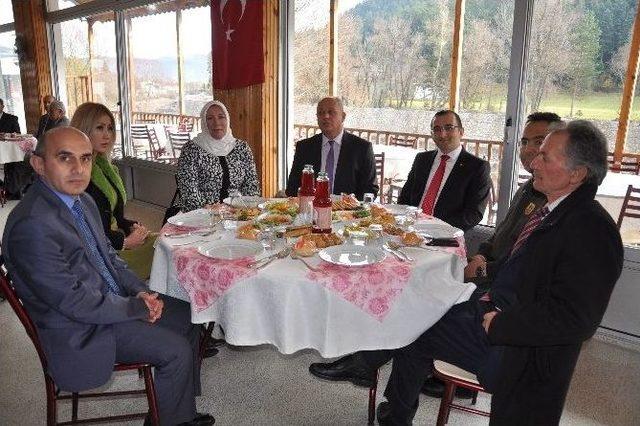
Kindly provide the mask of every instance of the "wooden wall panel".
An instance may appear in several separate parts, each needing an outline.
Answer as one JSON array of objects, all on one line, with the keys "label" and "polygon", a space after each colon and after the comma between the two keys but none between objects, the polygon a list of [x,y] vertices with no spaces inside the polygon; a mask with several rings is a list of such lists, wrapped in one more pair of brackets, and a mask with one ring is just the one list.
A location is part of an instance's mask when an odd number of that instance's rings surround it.
[{"label": "wooden wall panel", "polygon": [[40,101],[43,95],[53,93],[51,84],[49,55],[47,34],[45,20],[44,2],[40,0],[12,0],[14,15],[16,36],[20,47],[19,52],[19,60],[27,129],[29,133],[36,133],[39,119],[42,113]]},{"label": "wooden wall panel", "polygon": [[254,155],[264,196],[273,196],[277,190],[277,157],[278,113],[277,109],[278,99],[278,37],[279,33],[278,0],[265,0],[263,4],[263,24],[263,40],[265,75],[265,83],[238,89],[222,90],[214,90],[214,98],[224,103],[229,111],[231,124],[234,136],[247,141],[251,147]]}]

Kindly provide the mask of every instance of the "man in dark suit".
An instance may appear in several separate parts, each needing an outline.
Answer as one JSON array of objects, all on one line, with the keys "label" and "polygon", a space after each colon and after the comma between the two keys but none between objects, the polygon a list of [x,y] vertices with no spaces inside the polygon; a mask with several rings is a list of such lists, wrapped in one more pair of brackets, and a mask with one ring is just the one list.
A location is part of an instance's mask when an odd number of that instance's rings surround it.
[{"label": "man in dark suit", "polygon": [[20,128],[17,116],[4,112],[4,103],[3,99],[0,99],[0,133],[21,133]]},{"label": "man in dark suit", "polygon": [[52,102],[56,101],[57,99],[51,95],[46,95],[42,97],[42,102],[44,110],[44,114],[40,117],[38,127],[36,133],[36,138],[44,133],[44,129],[46,128],[49,121],[49,108]]},{"label": "man in dark suit", "polygon": [[385,393],[388,401],[378,406],[378,420],[381,425],[410,425],[418,405],[418,398],[424,376],[431,372],[434,358],[457,365],[475,374],[486,390],[492,393],[491,425],[539,425],[558,424],[570,382],[583,342],[594,334],[604,314],[612,291],[622,269],[623,251],[620,235],[611,217],[593,197],[607,172],[607,145],[605,136],[591,122],[575,121],[547,136],[532,164],[535,189],[547,196],[547,204],[534,215],[524,227],[509,256],[501,265],[491,290],[481,297],[456,305],[437,323],[411,344],[399,350],[366,352],[343,363],[339,374],[332,379],[352,381],[373,377],[376,369],[392,358],[393,368]]},{"label": "man in dark suit", "polygon": [[58,127],[69,126],[69,120],[66,116],[66,108],[62,102],[54,99],[48,106],[46,117],[42,116],[40,120],[38,129],[35,136],[38,140],[49,130]]},{"label": "man in dark suit", "polygon": [[[546,196],[533,188],[533,176],[519,187],[514,195],[509,209],[503,221],[495,227],[495,231],[489,239],[481,244],[476,255],[471,257],[465,271],[465,279],[472,281],[477,285],[485,290],[490,286],[490,282],[495,278],[496,267],[503,258],[508,255],[528,218],[546,204]],[[531,163],[536,156],[542,143],[547,135],[562,124],[561,118],[557,114],[549,112],[534,112],[528,116],[520,142],[519,154],[522,167],[531,174]],[[479,277],[477,271],[482,271]]]},{"label": "man in dark suit", "polygon": [[9,216],[3,235],[3,255],[17,292],[35,323],[47,358],[49,371],[60,390],[76,392],[100,386],[109,380],[115,362],[149,362],[155,366],[155,384],[162,424],[210,425],[214,423],[213,416],[196,414],[195,397],[200,391],[198,348],[199,332],[190,322],[190,309],[186,303],[149,292],[146,286],[127,267],[106,240],[95,203],[84,192],[90,180],[92,161],[92,146],[87,137],[75,128],[63,127],[48,132],[38,144],[30,162],[40,177]]},{"label": "man in dark suit", "polygon": [[287,196],[296,196],[300,185],[302,171],[305,165],[309,164],[313,165],[316,176],[319,171],[326,171],[328,175],[332,194],[352,193],[361,201],[364,193],[370,193],[377,194],[379,189],[376,180],[375,160],[371,143],[363,139],[344,131],[343,125],[346,115],[343,109],[342,101],[338,98],[329,97],[321,100],[317,107],[317,120],[322,133],[301,141],[297,142],[292,166],[287,183],[286,192]]},{"label": "man in dark suit", "polygon": [[489,163],[466,152],[460,143],[465,132],[458,114],[450,110],[443,110],[436,113],[431,122],[432,137],[438,149],[417,154],[407,179],[398,198],[398,204],[405,204],[420,207],[424,213],[434,216],[464,231],[471,229],[481,221],[490,195],[491,183]]}]

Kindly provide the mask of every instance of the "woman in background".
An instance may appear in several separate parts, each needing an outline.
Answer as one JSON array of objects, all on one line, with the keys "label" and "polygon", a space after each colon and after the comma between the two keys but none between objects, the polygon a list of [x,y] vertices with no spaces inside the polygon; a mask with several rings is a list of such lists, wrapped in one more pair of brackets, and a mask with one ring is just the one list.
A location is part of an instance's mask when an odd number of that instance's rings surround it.
[{"label": "woman in background", "polygon": [[203,108],[201,112],[201,121],[202,131],[192,141],[185,144],[180,155],[176,177],[181,203],[182,211],[189,211],[200,208],[213,203],[220,203],[233,191],[237,190],[243,195],[259,195],[260,193],[255,163],[252,152],[247,142],[235,138],[232,133],[229,121],[229,115],[225,105],[217,101],[209,101]]},{"label": "woman in background", "polygon": [[110,162],[110,153],[113,148],[115,140],[115,121],[113,115],[106,106],[98,103],[87,102],[78,107],[71,121],[71,125],[86,134],[90,140],[93,148],[93,163],[90,183],[86,191],[94,200],[99,210],[104,231],[114,248],[119,251],[120,256],[141,279],[148,279],[153,255],[153,238],[148,238],[149,231],[142,225],[137,222],[124,217],[124,206],[127,199],[125,188],[117,167]]}]

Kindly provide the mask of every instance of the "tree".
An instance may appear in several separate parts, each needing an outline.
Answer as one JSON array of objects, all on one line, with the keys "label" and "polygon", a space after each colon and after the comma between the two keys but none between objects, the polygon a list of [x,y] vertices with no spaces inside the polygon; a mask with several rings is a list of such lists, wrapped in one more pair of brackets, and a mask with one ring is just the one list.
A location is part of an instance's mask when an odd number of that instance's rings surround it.
[{"label": "tree", "polygon": [[592,85],[596,77],[601,66],[599,62],[600,56],[600,29],[593,13],[587,11],[578,22],[572,32],[572,42],[573,48],[570,63],[568,67],[567,79],[571,88],[571,99],[570,116],[573,117],[574,111],[574,104],[576,97],[587,92],[592,90]]}]

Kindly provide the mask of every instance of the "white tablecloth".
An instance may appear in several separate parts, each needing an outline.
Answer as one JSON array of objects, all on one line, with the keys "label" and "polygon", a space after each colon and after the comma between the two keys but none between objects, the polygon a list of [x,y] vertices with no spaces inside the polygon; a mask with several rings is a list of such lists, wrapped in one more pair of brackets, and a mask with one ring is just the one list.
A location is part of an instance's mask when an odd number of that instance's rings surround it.
[{"label": "white tablecloth", "polygon": [[390,145],[373,144],[374,153],[378,154],[384,152],[385,154],[385,163],[384,176],[386,180],[388,178],[406,180],[411,169],[415,157],[421,150],[405,147]]},{"label": "white tablecloth", "polygon": [[26,137],[19,141],[11,139],[0,138],[0,164],[4,164],[14,162],[19,162],[23,160],[25,155],[23,148],[26,144],[32,151],[35,147],[36,141],[34,137]]},{"label": "white tablecloth", "polygon": [[[431,326],[454,304],[468,299],[476,286],[462,283],[463,269],[466,261],[457,255],[434,250],[412,249],[410,254],[417,259],[412,265],[409,280],[384,319],[380,321],[325,287],[306,278],[308,270],[299,260],[281,259],[262,269],[256,275],[238,282],[207,309],[197,312],[192,308],[192,322],[199,323],[214,321],[220,324],[225,331],[225,340],[234,345],[249,345],[272,344],[282,353],[287,354],[308,348],[316,349],[323,357],[334,357],[360,350],[387,349],[402,347],[410,343]],[[151,290],[189,301],[188,296],[176,279],[176,269],[172,260],[172,249],[168,239],[161,237],[157,241],[150,281]],[[317,263],[322,261],[316,257],[310,260]],[[231,234],[225,234],[222,238],[232,238]],[[202,237],[186,237],[197,240]]]},{"label": "white tablecloth", "polygon": [[597,194],[600,196],[609,197],[624,198],[629,184],[635,187],[640,188],[640,175],[617,173],[608,172],[598,189]]}]

